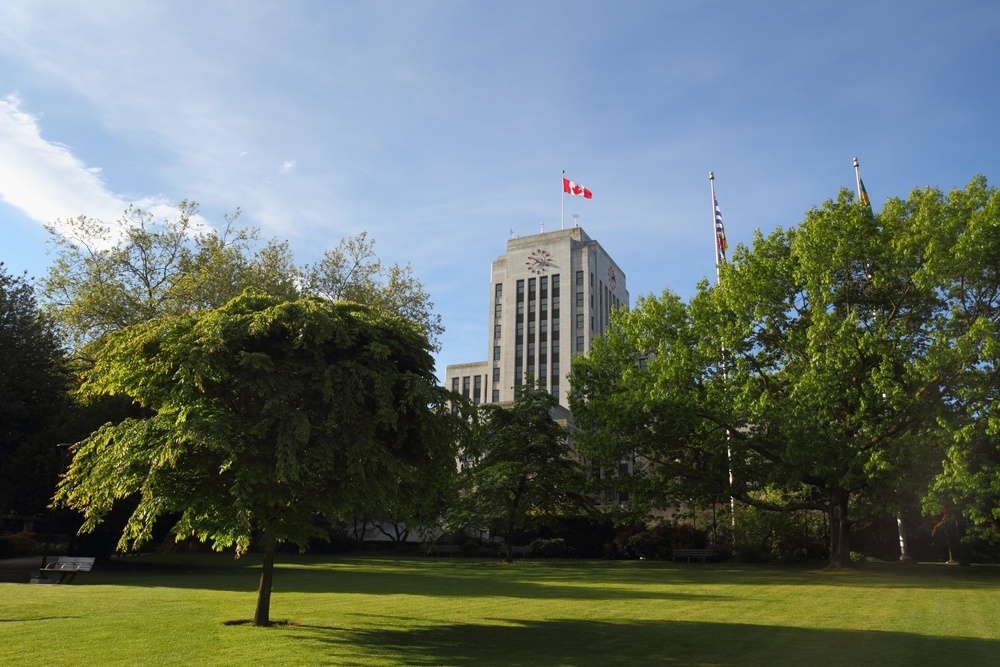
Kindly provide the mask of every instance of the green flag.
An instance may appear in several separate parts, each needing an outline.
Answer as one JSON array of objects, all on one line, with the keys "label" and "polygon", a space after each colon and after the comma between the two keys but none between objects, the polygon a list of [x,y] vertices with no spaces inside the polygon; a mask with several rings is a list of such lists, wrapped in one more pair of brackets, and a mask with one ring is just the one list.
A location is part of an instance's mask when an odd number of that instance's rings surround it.
[{"label": "green flag", "polygon": [[869,197],[864,186],[863,181],[858,177],[859,191],[859,200],[866,211],[869,217],[873,217],[873,213]]}]

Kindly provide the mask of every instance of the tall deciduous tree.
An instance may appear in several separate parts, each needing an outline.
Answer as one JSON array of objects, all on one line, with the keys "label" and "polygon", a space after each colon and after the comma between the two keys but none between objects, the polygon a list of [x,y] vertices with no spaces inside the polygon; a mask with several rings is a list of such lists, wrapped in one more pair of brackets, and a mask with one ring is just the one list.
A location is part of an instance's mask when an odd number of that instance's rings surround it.
[{"label": "tall deciduous tree", "polygon": [[402,266],[398,264],[386,265],[376,256],[373,240],[369,239],[365,231],[357,236],[343,239],[334,249],[326,251],[318,263],[303,269],[303,291],[332,299],[352,301],[368,305],[421,324],[425,329],[429,338],[436,348],[443,329],[440,316],[433,311],[434,306],[420,281],[415,277],[409,264]]},{"label": "tall deciduous tree", "polygon": [[69,379],[64,351],[60,347],[52,322],[39,312],[33,288],[26,276],[12,276],[0,262],[0,512],[33,513],[44,509],[53,488],[56,458],[55,440],[45,441],[45,436],[66,400]]},{"label": "tall deciduous tree", "polygon": [[47,309],[77,349],[109,333],[156,317],[221,306],[248,288],[288,298],[297,297],[296,272],[287,244],[272,241],[257,249],[257,230],[235,227],[236,215],[228,218],[222,232],[198,224],[198,204],[181,201],[177,216],[157,219],[154,214],[131,206],[117,222],[109,223],[83,216],[47,227],[56,256],[46,278],[41,281],[41,294]]},{"label": "tall deciduous tree", "polygon": [[[645,473],[674,494],[668,500],[717,495],[725,466],[734,474],[731,493],[746,502],[776,509],[814,508],[828,510],[831,522],[830,566],[849,565],[851,511],[894,509],[902,496],[920,492],[939,469],[940,443],[994,418],[997,383],[996,346],[1000,292],[994,255],[998,207],[996,192],[980,178],[946,198],[936,190],[915,191],[908,201],[890,200],[881,214],[872,217],[846,193],[810,212],[798,228],[756,236],[752,250],[740,247],[714,287],[704,282],[688,305],[671,295],[640,300],[636,310],[619,318],[610,336],[573,364],[574,416],[585,432],[580,438],[583,451],[608,458],[634,452],[646,462]],[[758,489],[783,492],[789,503],[762,503]],[[637,361],[648,357],[648,370],[639,369]]]},{"label": "tall deciduous tree", "polygon": [[964,190],[953,191],[946,197],[933,190],[916,193],[909,203],[893,202],[892,215],[928,218],[929,241],[946,250],[935,254],[925,271],[939,283],[947,276],[940,293],[949,306],[937,325],[952,342],[946,353],[961,370],[954,380],[948,403],[950,428],[941,435],[945,443],[942,467],[925,499],[924,509],[944,518],[946,523],[961,523],[971,535],[995,543],[1000,542],[1000,192],[987,186],[984,178],[978,177]]},{"label": "tall deciduous tree", "polygon": [[287,242],[272,240],[260,246],[258,230],[237,227],[238,214],[227,218],[221,232],[199,223],[197,204],[185,201],[180,203],[176,217],[157,218],[153,213],[132,207],[117,222],[109,223],[83,216],[49,226],[50,240],[57,256],[40,288],[44,304],[77,350],[109,332],[159,316],[218,307],[248,289],[291,299],[310,294],[341,301],[354,301],[421,324],[436,350],[443,328],[429,296],[409,265],[385,264],[375,255],[374,242],[364,233],[342,240],[313,266],[296,266]]},{"label": "tall deciduous tree", "polygon": [[174,533],[210,541],[218,549],[235,545],[238,554],[246,551],[259,530],[264,536],[265,554],[254,624],[269,625],[270,595],[276,544],[286,540],[301,546],[318,533],[317,519],[351,516],[364,507],[389,507],[413,485],[430,492],[429,480],[446,480],[454,469],[455,417],[444,407],[449,394],[437,386],[428,339],[418,324],[374,313],[364,307],[311,297],[290,301],[248,292],[216,310],[157,318],[105,337],[82,389],[87,395],[124,394],[140,403],[147,415],[107,425],[76,446],[74,460],[57,496],[59,501],[85,513],[84,531],[94,528],[117,500],[137,493],[140,501],[121,538],[120,548],[144,542],[158,517],[179,512]]},{"label": "tall deciduous tree", "polygon": [[511,547],[517,535],[562,515],[588,511],[591,505],[583,492],[586,482],[584,470],[569,445],[567,428],[553,420],[552,412],[557,406],[557,400],[543,388],[520,387],[511,405],[487,404],[479,407],[479,416],[462,453],[465,466],[460,482],[463,494],[456,502],[453,518],[456,523],[491,530],[506,541],[508,563],[512,558]]}]

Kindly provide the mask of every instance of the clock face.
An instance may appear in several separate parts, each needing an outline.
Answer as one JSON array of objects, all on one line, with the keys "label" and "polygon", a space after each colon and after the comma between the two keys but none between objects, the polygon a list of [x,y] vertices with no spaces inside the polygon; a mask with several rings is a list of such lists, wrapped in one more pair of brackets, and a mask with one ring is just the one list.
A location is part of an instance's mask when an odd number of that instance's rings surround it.
[{"label": "clock face", "polygon": [[526,268],[532,273],[538,275],[544,273],[551,267],[555,269],[556,265],[553,260],[551,253],[541,249],[536,249],[529,257],[525,264]]},{"label": "clock face", "polygon": [[615,291],[617,287],[616,270],[614,266],[610,266],[608,272],[609,288],[613,291]]}]

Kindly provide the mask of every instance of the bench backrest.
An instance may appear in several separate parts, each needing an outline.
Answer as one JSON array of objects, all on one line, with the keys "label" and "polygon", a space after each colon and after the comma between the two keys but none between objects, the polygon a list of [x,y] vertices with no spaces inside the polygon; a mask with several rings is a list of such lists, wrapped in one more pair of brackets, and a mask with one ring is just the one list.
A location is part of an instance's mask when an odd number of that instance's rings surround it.
[{"label": "bench backrest", "polygon": [[81,571],[91,571],[96,559],[95,557],[57,557],[56,562],[57,566],[72,566]]}]

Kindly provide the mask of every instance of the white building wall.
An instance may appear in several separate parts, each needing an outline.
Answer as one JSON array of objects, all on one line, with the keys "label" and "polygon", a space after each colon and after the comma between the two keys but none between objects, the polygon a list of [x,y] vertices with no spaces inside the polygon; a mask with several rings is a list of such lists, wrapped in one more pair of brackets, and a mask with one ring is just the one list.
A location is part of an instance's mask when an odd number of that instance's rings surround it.
[{"label": "white building wall", "polygon": [[[594,338],[606,330],[612,307],[630,305],[625,274],[599,244],[578,227],[571,229],[509,239],[506,253],[492,263],[488,318],[488,355],[486,361],[447,366],[446,387],[458,387],[461,394],[468,385],[470,398],[474,398],[477,376],[481,378],[482,402],[507,402],[513,400],[516,386],[544,377],[546,390],[557,391],[560,404],[568,408],[569,374],[571,356],[589,351]],[[522,300],[518,300],[518,285],[522,288]]]}]

